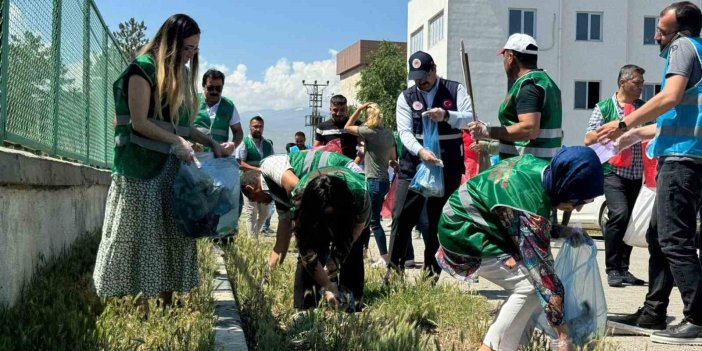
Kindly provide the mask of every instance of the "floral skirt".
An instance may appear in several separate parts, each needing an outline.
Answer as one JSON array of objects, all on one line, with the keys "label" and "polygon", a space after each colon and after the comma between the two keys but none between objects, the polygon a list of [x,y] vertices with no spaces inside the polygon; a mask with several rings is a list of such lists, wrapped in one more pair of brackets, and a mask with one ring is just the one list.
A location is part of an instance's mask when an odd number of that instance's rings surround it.
[{"label": "floral skirt", "polygon": [[195,240],[184,236],[173,217],[173,185],[180,163],[175,157],[170,157],[161,173],[154,178],[145,180],[125,177],[118,175],[113,176],[107,199],[101,240],[94,270],[93,277],[98,296],[120,296],[141,294],[146,297],[157,297],[161,292],[170,291],[186,292],[198,286],[197,250]]}]

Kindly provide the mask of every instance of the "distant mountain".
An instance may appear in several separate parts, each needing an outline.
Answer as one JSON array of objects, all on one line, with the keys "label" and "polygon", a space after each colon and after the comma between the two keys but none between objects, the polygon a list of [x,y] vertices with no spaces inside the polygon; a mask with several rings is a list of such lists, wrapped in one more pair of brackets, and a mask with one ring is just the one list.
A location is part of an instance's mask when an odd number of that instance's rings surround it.
[{"label": "distant mountain", "polygon": [[294,142],[294,134],[298,131],[303,131],[306,136],[308,144],[312,145],[314,138],[314,134],[310,127],[305,125],[305,116],[311,113],[310,108],[295,108],[297,109],[277,110],[264,110],[252,112],[244,112],[240,113],[243,128],[245,137],[249,135],[248,123],[250,118],[260,113],[263,117],[265,122],[264,132],[263,133],[264,137],[273,141],[275,152],[280,153],[285,152],[285,146],[287,143]]}]

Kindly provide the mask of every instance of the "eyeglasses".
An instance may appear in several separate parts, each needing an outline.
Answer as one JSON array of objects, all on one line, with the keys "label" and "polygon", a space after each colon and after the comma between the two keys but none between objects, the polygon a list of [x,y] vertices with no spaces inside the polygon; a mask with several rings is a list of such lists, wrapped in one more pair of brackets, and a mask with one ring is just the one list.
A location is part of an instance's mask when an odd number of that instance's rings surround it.
[{"label": "eyeglasses", "polygon": [[214,86],[210,85],[211,86],[206,86],[206,90],[209,92],[218,91],[216,92],[221,92],[223,90],[223,86],[221,85]]},{"label": "eyeglasses", "polygon": [[671,35],[676,33],[678,31],[674,31],[666,32],[662,31],[660,28],[656,28],[655,33],[662,36],[666,36]]}]

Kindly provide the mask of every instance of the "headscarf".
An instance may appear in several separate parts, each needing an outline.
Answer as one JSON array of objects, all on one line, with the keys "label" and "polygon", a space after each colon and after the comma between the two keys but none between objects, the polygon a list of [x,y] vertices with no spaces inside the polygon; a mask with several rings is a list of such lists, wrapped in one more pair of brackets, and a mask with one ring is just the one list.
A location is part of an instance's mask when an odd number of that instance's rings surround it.
[{"label": "headscarf", "polygon": [[594,198],[603,194],[603,186],[604,178],[602,166],[598,157],[590,147],[580,146],[567,147],[563,146],[552,159],[550,165],[544,170],[543,184],[546,191],[549,194],[552,206],[556,206],[563,202],[575,203]]}]

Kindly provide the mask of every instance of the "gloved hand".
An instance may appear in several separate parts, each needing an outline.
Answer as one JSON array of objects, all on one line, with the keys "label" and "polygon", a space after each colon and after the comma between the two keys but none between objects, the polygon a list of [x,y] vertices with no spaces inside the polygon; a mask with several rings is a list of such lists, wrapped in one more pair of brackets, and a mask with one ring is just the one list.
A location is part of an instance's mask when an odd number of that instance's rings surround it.
[{"label": "gloved hand", "polygon": [[471,136],[474,140],[485,139],[489,139],[489,126],[487,123],[480,121],[475,121],[468,123],[467,128],[470,132]]},{"label": "gloved hand", "polygon": [[171,144],[170,153],[174,155],[179,159],[189,164],[194,161],[198,163],[193,149],[190,143],[181,137],[179,137],[179,142]]},{"label": "gloved hand", "polygon": [[618,150],[623,150],[630,147],[635,144],[642,140],[638,135],[637,131],[635,129],[631,129],[623,134],[615,141],[615,145]]}]

